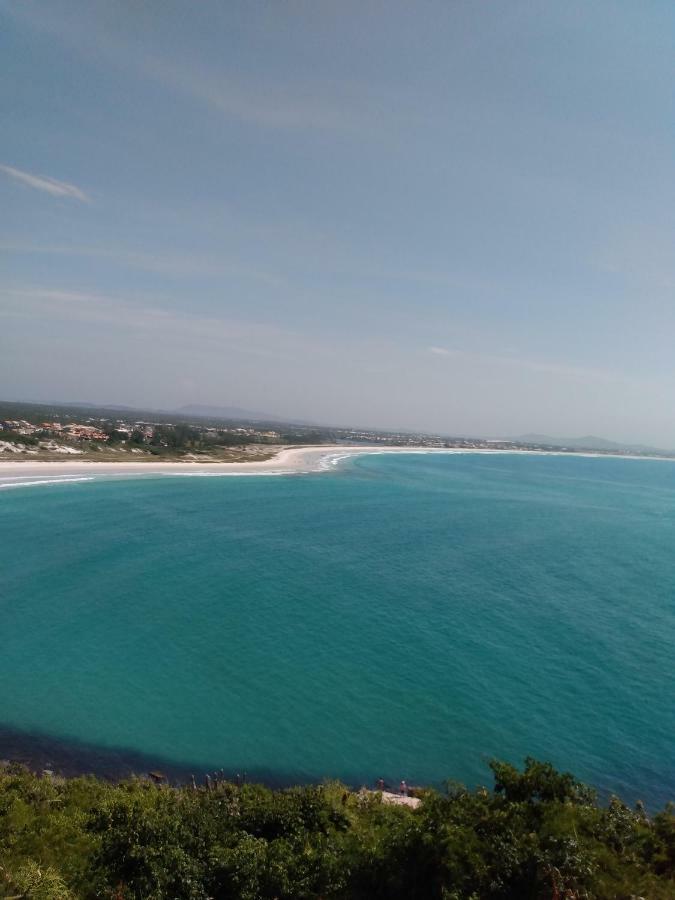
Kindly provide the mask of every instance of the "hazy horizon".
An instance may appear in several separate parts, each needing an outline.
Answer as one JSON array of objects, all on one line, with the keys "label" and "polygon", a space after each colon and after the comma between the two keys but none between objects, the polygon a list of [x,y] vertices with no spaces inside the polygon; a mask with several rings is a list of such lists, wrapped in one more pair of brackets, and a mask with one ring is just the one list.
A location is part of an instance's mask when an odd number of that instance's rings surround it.
[{"label": "hazy horizon", "polygon": [[[282,417],[270,410],[254,410],[234,406],[220,407],[210,404],[187,404],[177,407],[141,407],[123,403],[98,403],[94,401],[52,399],[41,401],[0,397],[0,404],[5,403],[20,406],[24,404],[66,409],[70,407],[121,413],[119,418],[125,419],[125,413],[154,413],[162,415],[183,415],[188,420],[197,419],[231,421],[246,421],[271,424],[278,423],[313,428],[353,429],[386,433],[397,433],[424,434],[446,438],[509,441],[540,442],[549,440],[561,446],[568,442],[579,446],[578,442],[585,440],[598,442],[598,450],[602,444],[615,444],[619,447],[671,452],[674,448],[649,446],[640,442],[614,441],[598,434],[568,435],[527,431],[519,434],[499,433],[470,433],[413,429],[394,424],[375,426],[367,422],[319,420],[308,420],[298,416]],[[596,448],[596,444],[589,444],[588,449]]]},{"label": "hazy horizon", "polygon": [[196,7],[169,0],[141,5],[0,0],[0,42],[6,71],[0,89],[7,124],[0,149],[0,312],[0,393],[37,403],[68,397],[149,409],[172,409],[191,404],[242,407],[292,419],[474,436],[597,435],[619,442],[675,447],[673,337],[675,322],[675,134],[671,93],[675,68],[675,6],[662,0],[636,5],[623,0],[509,5],[366,3],[225,5],[207,0]]}]

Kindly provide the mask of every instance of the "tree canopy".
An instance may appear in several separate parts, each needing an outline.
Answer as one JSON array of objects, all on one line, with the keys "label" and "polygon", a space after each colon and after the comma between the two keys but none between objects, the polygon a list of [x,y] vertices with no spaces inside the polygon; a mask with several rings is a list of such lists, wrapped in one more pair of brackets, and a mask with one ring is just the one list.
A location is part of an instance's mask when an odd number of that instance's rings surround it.
[{"label": "tree canopy", "polygon": [[616,798],[601,806],[591,789],[545,763],[528,758],[522,771],[503,762],[492,762],[495,788],[471,790],[451,782],[444,793],[425,789],[418,809],[384,803],[378,792],[353,792],[337,782],[275,791],[259,785],[212,784],[210,788],[172,787],[137,778],[114,785],[91,777],[68,779],[37,776],[14,764],[0,771],[0,897],[45,900],[76,898],[189,898],[195,900],[210,898],[357,898],[468,900],[503,898],[675,898],[675,810],[671,807],[649,818],[640,804],[633,810]]}]

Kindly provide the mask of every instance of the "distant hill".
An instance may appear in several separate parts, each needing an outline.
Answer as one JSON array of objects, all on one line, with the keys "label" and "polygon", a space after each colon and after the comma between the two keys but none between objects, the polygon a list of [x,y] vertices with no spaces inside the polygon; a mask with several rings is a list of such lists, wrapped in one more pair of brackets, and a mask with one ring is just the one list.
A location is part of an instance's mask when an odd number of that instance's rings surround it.
[{"label": "distant hill", "polygon": [[278,423],[310,426],[316,424],[296,419],[285,419],[272,414],[236,407],[220,407],[196,404],[189,404],[173,409],[161,409],[155,408],[145,409],[119,404],[96,404],[77,402],[62,405],[74,408],[107,410],[123,413],[143,413],[160,415],[164,417],[183,416],[191,418],[200,418],[214,420]]},{"label": "distant hill", "polygon": [[608,452],[631,452],[643,454],[658,455],[672,452],[648,446],[637,444],[623,444],[592,435],[573,438],[556,437],[541,434],[531,433],[513,439],[520,443],[540,444],[549,446],[564,447],[581,450],[598,450]]},{"label": "distant hill", "polygon": [[289,419],[263,412],[237,407],[219,407],[195,404],[185,405],[176,409],[169,409],[138,407],[126,405],[76,401],[40,403],[29,401],[10,401],[0,400],[0,418],[29,418],[36,416],[47,418],[75,416],[117,416],[149,419],[168,422],[177,418],[208,420],[212,422],[231,422],[264,423],[314,428],[320,427],[315,423],[296,418]]},{"label": "distant hill", "polygon": [[190,404],[171,411],[175,414],[199,418],[259,422],[272,422],[302,425],[314,425],[315,423],[293,419],[285,419],[272,414],[235,407],[220,407],[196,404]]}]

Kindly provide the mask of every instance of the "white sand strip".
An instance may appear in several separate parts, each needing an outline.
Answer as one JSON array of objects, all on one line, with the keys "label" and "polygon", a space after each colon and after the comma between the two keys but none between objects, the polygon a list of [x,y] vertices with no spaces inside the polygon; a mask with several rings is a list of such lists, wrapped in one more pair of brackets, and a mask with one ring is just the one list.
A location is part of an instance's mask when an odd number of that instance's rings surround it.
[{"label": "white sand strip", "polygon": [[[103,476],[134,477],[144,475],[210,476],[277,475],[327,471],[344,459],[356,455],[391,453],[418,454],[561,455],[565,456],[606,457],[611,454],[558,452],[554,451],[463,448],[390,447],[364,445],[316,445],[312,446],[283,448],[272,458],[264,461],[208,463],[179,461],[145,462],[100,462],[71,460],[41,461],[0,461],[0,488],[56,483]],[[629,457],[641,460],[655,457]],[[630,458],[622,455],[618,458]]]}]

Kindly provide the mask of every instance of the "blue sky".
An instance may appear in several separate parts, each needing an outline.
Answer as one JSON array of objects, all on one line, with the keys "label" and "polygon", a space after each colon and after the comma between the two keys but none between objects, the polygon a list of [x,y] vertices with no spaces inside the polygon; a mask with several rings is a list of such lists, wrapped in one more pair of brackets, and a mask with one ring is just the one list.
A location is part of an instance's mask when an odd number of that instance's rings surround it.
[{"label": "blue sky", "polygon": [[187,403],[233,405],[320,421],[491,435],[541,431],[561,435],[590,433],[675,447],[675,119],[675,4],[669,2],[395,2],[132,2],[0,0],[2,134],[0,138],[0,394],[8,399],[79,400],[171,408]]}]

